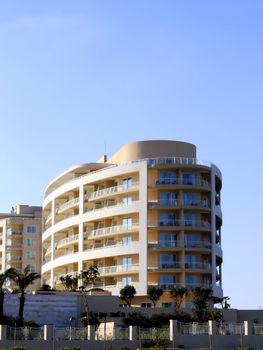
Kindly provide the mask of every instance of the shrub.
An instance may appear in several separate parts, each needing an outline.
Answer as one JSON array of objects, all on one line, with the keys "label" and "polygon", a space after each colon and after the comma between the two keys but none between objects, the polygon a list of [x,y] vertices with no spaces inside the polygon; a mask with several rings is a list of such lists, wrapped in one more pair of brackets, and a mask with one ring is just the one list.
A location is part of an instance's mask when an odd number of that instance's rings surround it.
[{"label": "shrub", "polygon": [[78,347],[63,347],[58,349],[56,350],[82,350]]},{"label": "shrub", "polygon": [[2,350],[26,350],[26,348],[22,346],[12,346],[14,347],[9,347]]}]

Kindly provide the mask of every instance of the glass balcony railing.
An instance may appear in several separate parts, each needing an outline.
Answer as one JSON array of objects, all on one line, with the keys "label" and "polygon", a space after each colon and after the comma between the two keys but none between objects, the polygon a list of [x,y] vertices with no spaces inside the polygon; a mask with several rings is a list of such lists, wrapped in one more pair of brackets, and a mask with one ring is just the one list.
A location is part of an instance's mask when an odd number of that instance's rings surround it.
[{"label": "glass balcony railing", "polygon": [[191,262],[189,263],[185,262],[181,262],[175,261],[177,262],[160,262],[159,266],[149,267],[149,270],[153,270],[172,269],[190,269],[207,270],[211,271],[211,264],[206,262]]},{"label": "glass balcony railing", "polygon": [[60,240],[55,243],[55,248],[59,248],[59,247],[73,242],[77,242],[79,238],[79,235],[77,234],[73,235],[72,235]]},{"label": "glass balcony railing", "polygon": [[[208,230],[211,226],[210,222],[205,220],[181,220],[177,219],[179,220],[167,220],[159,221],[157,225],[158,226],[167,226],[172,227],[170,226],[188,227],[188,228],[192,227],[203,228],[208,228]],[[153,225],[148,225],[151,226]],[[154,224],[153,226],[155,226]]]},{"label": "glass balcony railing", "polygon": [[149,208],[164,207],[168,207],[172,206],[177,207],[195,207],[210,208],[210,202],[206,199],[202,200],[198,200],[178,199],[158,199],[160,200],[153,201],[149,201],[149,205],[148,203]]},{"label": "glass balcony railing", "polygon": [[115,194],[132,191],[134,191],[138,189],[139,183],[137,182],[133,182],[132,184],[128,186],[126,185],[122,185],[110,187],[96,191],[92,192],[89,194],[85,195],[85,199],[87,200],[91,200],[110,195]]},{"label": "glass balcony railing", "polygon": [[119,247],[127,247],[127,249],[132,246],[138,243],[137,241],[133,241],[127,244],[122,242],[123,241],[115,241],[115,240],[110,242],[104,243],[95,243],[88,246],[87,246],[86,250],[104,249],[108,248]]},{"label": "glass balcony railing", "polygon": [[195,186],[200,187],[209,188],[211,185],[209,181],[205,179],[200,179],[194,178],[190,179],[180,178],[158,178],[153,185],[153,186],[166,185],[171,185],[190,186]]},{"label": "glass balcony railing", "polygon": [[66,210],[75,206],[79,204],[79,197],[75,198],[74,198],[60,205],[56,208],[56,214],[58,214],[65,210]]},{"label": "glass balcony railing", "polygon": [[98,270],[100,274],[101,275],[105,275],[110,274],[108,275],[115,273],[137,272],[139,268],[139,265],[137,264],[133,264],[131,265],[117,265],[113,266],[99,267]]},{"label": "glass balcony railing", "polygon": [[138,223],[134,223],[131,225],[116,225],[108,227],[91,230],[86,232],[85,238],[91,238],[100,236],[104,236],[121,233],[126,232],[138,231],[139,227],[139,225]]},{"label": "glass balcony railing", "polygon": [[183,243],[177,240],[178,241],[165,241],[157,243],[148,243],[149,248],[152,249],[156,249],[175,248],[182,248],[193,249],[197,248],[198,249],[202,248],[207,249],[211,249],[212,244],[210,243],[212,242],[198,241],[191,241]]}]

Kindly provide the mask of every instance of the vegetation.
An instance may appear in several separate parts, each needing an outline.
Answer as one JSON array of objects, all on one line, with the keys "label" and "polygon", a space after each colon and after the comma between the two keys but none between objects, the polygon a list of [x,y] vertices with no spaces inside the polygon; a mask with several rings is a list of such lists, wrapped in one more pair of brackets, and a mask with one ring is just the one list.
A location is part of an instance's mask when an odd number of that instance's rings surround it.
[{"label": "vegetation", "polygon": [[76,291],[76,290],[78,286],[78,275],[75,276],[69,275],[68,274],[64,276],[60,276],[59,280],[63,285],[65,290],[68,291]]},{"label": "vegetation", "polygon": [[82,288],[85,289],[89,287],[94,287],[95,284],[98,279],[100,274],[99,275],[98,267],[96,266],[89,266],[90,267],[86,270],[80,272],[79,278],[82,280]]},{"label": "vegetation", "polygon": [[212,288],[207,288],[197,287],[192,290],[193,297],[192,302],[194,307],[192,311],[193,313],[193,317],[196,322],[206,322],[209,320],[220,320],[222,317],[221,311],[217,309],[213,309],[208,306],[213,302],[212,292]]},{"label": "vegetation", "polygon": [[39,289],[38,287],[38,291],[54,291],[54,289],[52,289],[50,285],[46,284],[42,284],[42,285]]},{"label": "vegetation", "polygon": [[20,299],[19,309],[18,316],[18,323],[23,324],[24,305],[25,303],[25,293],[28,286],[34,283],[35,280],[40,278],[40,274],[39,274],[35,272],[30,272],[29,266],[25,266],[23,274],[15,270],[12,273],[10,277],[13,281],[14,280],[18,287],[21,294],[19,299]]},{"label": "vegetation", "polygon": [[0,324],[3,324],[4,314],[4,298],[5,294],[4,290],[4,286],[7,280],[11,278],[14,274],[15,270],[14,268],[9,268],[9,269],[5,271],[6,272],[0,274]]},{"label": "vegetation", "polygon": [[2,350],[26,350],[26,348],[22,346],[16,345],[18,346],[7,347],[9,348],[5,348]]},{"label": "vegetation", "polygon": [[177,309],[180,309],[183,301],[188,294],[188,290],[186,288],[182,287],[178,288],[174,288],[170,290],[170,295],[171,297],[174,301]]},{"label": "vegetation", "polygon": [[154,308],[156,305],[156,304],[160,298],[163,294],[163,289],[157,286],[148,286],[147,293],[148,298],[152,301]]},{"label": "vegetation", "polygon": [[125,301],[129,308],[130,306],[131,308],[132,300],[136,294],[136,290],[134,286],[130,285],[126,285],[125,287],[120,290],[120,299],[124,301]]}]

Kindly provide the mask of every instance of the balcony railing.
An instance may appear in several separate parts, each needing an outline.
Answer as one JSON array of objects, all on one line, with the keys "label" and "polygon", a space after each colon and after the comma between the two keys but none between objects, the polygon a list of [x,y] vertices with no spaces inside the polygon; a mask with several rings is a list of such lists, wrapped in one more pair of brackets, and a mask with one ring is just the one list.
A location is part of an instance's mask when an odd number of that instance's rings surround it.
[{"label": "balcony railing", "polygon": [[126,247],[128,248],[135,244],[139,243],[136,241],[131,242],[127,244],[122,242],[123,241],[117,242],[119,241],[111,241],[113,242],[101,243],[95,243],[87,247],[86,250],[104,249],[105,248],[121,247]]},{"label": "balcony railing", "polygon": [[121,193],[125,192],[134,191],[138,189],[139,182],[134,182],[129,186],[125,185],[121,185],[107,188],[92,192],[90,194],[85,196],[85,199],[90,200],[96,199],[100,197],[108,196],[109,195]]},{"label": "balcony railing", "polygon": [[20,256],[7,256],[6,259],[7,261],[11,261],[18,262],[22,261],[22,257]]},{"label": "balcony railing", "polygon": [[8,249],[22,249],[22,244],[19,244],[7,243],[7,245],[6,245]]},{"label": "balcony railing", "polygon": [[55,243],[55,248],[59,248],[60,246],[65,245],[72,242],[78,241],[79,237],[79,235],[77,234],[73,235],[72,235],[60,240]]},{"label": "balcony railing", "polygon": [[131,225],[118,225],[102,228],[97,229],[89,231],[86,232],[86,236],[87,238],[91,238],[101,236],[116,234],[124,232],[127,232],[138,231],[139,227],[139,225],[138,223],[134,223]]},{"label": "balcony railing", "polygon": [[9,231],[8,229],[7,234],[7,236],[21,236],[22,235],[22,231]]},{"label": "balcony railing", "polygon": [[75,198],[74,198],[62,204],[56,209],[56,213],[58,214],[63,211],[70,208],[75,206],[79,204],[79,197]]},{"label": "balcony railing", "polygon": [[[159,158],[150,158],[138,160],[139,161],[142,161],[147,160],[147,162],[149,166],[162,165],[195,165],[206,166],[211,167],[212,163],[211,162],[199,160],[195,158],[179,157],[161,157]],[[137,161],[133,161],[136,162],[138,162]]]},{"label": "balcony railing", "polygon": [[120,265],[112,266],[100,267],[98,268],[100,275],[111,274],[116,273],[133,272],[137,272],[139,267],[139,265],[137,264],[133,264],[131,265]]},{"label": "balcony railing", "polygon": [[61,283],[60,281],[60,277],[65,277],[67,275],[72,275],[70,276],[74,277],[78,275],[78,272],[76,271],[72,272],[70,272],[62,274],[61,274],[54,276],[54,283]]},{"label": "balcony railing", "polygon": [[204,179],[200,179],[194,178],[195,179],[176,178],[158,178],[152,186],[167,185],[193,186],[200,187],[209,188],[211,185],[209,181]]},{"label": "balcony railing", "polygon": [[122,202],[115,202],[115,201],[107,205],[100,204],[96,204],[93,208],[89,208],[88,207],[87,212],[97,211],[105,209],[112,209],[114,207],[123,207],[128,206],[132,204],[137,204],[140,202],[138,201],[132,201],[127,203],[120,201]]},{"label": "balcony railing", "polygon": [[175,269],[192,269],[205,270],[209,270],[211,269],[211,265],[210,263],[202,262],[189,263],[183,262],[168,262],[162,263],[162,262],[157,266],[147,268],[150,270]]},{"label": "balcony railing", "polygon": [[190,206],[191,207],[195,207],[210,208],[210,202],[207,200],[206,199],[202,200],[197,200],[177,199],[159,199],[161,200],[154,201],[150,201],[148,204],[149,208],[164,207],[174,206],[177,207],[182,207],[180,206],[186,207]]},{"label": "balcony railing", "polygon": [[165,242],[153,243],[149,243],[149,248],[154,249],[176,248],[183,248],[194,249],[196,248],[201,249],[199,248],[211,249],[211,242],[197,241],[191,241],[183,243],[179,241],[163,241]]},{"label": "balcony railing", "polygon": [[[208,230],[211,226],[210,222],[205,220],[183,220],[177,219],[179,220],[174,219],[176,220],[166,220],[160,221],[157,223],[157,226],[167,226],[171,227],[178,226],[191,228],[189,227],[195,227],[208,228]],[[156,225],[150,225],[148,226],[153,226],[155,227]]]}]

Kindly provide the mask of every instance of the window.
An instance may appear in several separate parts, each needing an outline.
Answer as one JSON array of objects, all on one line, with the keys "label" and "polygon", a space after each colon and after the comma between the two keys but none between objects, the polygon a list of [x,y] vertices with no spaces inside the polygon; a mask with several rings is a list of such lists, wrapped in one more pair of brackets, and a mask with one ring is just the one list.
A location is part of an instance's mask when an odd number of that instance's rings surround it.
[{"label": "window", "polygon": [[132,283],[132,277],[128,276],[127,277],[123,277],[122,280],[122,286],[125,287],[127,285],[131,285]]},{"label": "window", "polygon": [[197,285],[197,276],[193,275],[186,275],[185,280],[186,288],[189,289],[195,288]]},{"label": "window", "polygon": [[183,176],[183,184],[186,185],[195,185],[196,183],[196,174],[190,173],[184,173]]},{"label": "window", "polygon": [[36,231],[36,226],[27,226],[26,231],[28,233],[36,233],[37,229]]},{"label": "window", "polygon": [[172,206],[176,205],[176,201],[177,195],[176,193],[160,193],[160,205],[166,206],[168,205]]},{"label": "window", "polygon": [[132,197],[130,196],[128,197],[124,197],[122,201],[124,205],[125,204],[128,205],[132,203]]},{"label": "window", "polygon": [[26,251],[26,258],[29,259],[35,259],[35,252],[30,251]]},{"label": "window", "polygon": [[197,236],[193,234],[188,233],[186,234],[185,235],[185,247],[192,248],[198,247],[198,241]]},{"label": "window", "polygon": [[126,236],[128,237],[123,237],[122,240],[123,245],[126,245],[131,243],[132,241],[132,237],[130,236]]},{"label": "window", "polygon": [[26,246],[29,247],[35,247],[36,245],[36,240],[34,239],[26,239]]},{"label": "window", "polygon": [[175,184],[176,182],[176,173],[172,172],[160,172],[159,178],[158,182],[161,184]]},{"label": "window", "polygon": [[162,247],[176,247],[177,245],[177,234],[169,233],[160,233],[159,241],[159,245]]},{"label": "window", "polygon": [[196,265],[198,265],[197,260],[198,260],[196,255],[185,255],[185,268],[195,268],[199,267]]},{"label": "window", "polygon": [[160,226],[178,226],[178,223],[176,219],[176,215],[173,213],[162,213],[164,214],[160,214]]},{"label": "window", "polygon": [[122,221],[122,223],[123,227],[127,230],[132,228],[132,218],[128,217],[129,218],[124,218]]},{"label": "window", "polygon": [[160,257],[160,262],[161,268],[176,268],[177,266],[177,256],[175,255],[162,254]]},{"label": "window", "polygon": [[169,290],[176,287],[175,285],[176,281],[176,276],[172,275],[164,275],[160,276],[160,287],[165,290]]},{"label": "window", "polygon": [[31,264],[27,265],[27,266],[29,270],[29,272],[35,272],[35,266],[33,265],[29,265]]},{"label": "window", "polygon": [[163,308],[171,308],[175,307],[175,302],[163,302],[162,305]]},{"label": "window", "polygon": [[130,257],[123,257],[122,262],[122,271],[124,272],[133,270],[132,269],[132,258]]},{"label": "window", "polygon": [[126,178],[125,177],[122,181],[123,190],[126,190],[131,188],[132,186],[132,178],[130,177]]},{"label": "window", "polygon": [[190,193],[184,193],[183,196],[183,201],[185,206],[196,206],[197,204],[197,198],[196,194]]},{"label": "window", "polygon": [[152,307],[152,303],[141,303],[141,307],[144,308],[151,308]]},{"label": "window", "polygon": [[193,214],[185,214],[184,217],[184,222],[185,226],[190,226],[188,227],[196,226],[196,216]]}]

